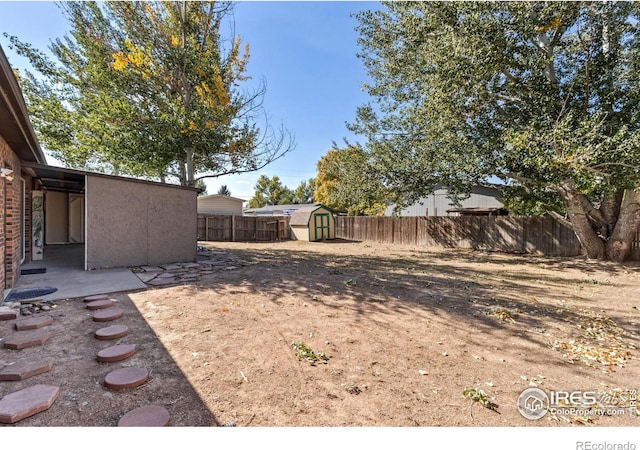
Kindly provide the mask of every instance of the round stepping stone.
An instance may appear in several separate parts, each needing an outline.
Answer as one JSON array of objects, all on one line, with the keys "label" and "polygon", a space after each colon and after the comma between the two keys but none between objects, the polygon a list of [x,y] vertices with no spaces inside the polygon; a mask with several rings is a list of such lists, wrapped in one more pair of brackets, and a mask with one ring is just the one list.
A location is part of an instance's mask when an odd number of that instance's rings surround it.
[{"label": "round stepping stone", "polygon": [[112,301],[108,299],[106,300],[99,300],[90,302],[86,304],[86,308],[90,310],[96,310],[109,308],[115,305]]},{"label": "round stepping stone", "polygon": [[114,320],[123,316],[123,309],[115,307],[110,307],[112,308],[103,309],[96,312],[93,316],[93,320],[97,322],[105,322]]},{"label": "round stepping stone", "polygon": [[86,302],[91,302],[99,300],[105,300],[109,299],[109,296],[105,294],[97,294],[99,295],[94,295],[86,297],[85,297],[83,301]]},{"label": "round stepping stone", "polygon": [[128,358],[134,354],[136,350],[136,346],[129,344],[122,344],[109,347],[102,350],[97,354],[97,360],[101,362],[114,362],[123,360]]},{"label": "round stepping stone", "polygon": [[168,425],[170,417],[169,413],[164,407],[153,405],[140,407],[128,412],[119,420],[118,425],[120,427],[163,427]]},{"label": "round stepping stone", "polygon": [[117,339],[124,336],[128,333],[128,327],[124,325],[114,325],[109,327],[101,328],[95,332],[95,337],[100,340],[110,340]]},{"label": "round stepping stone", "polygon": [[147,381],[149,374],[148,370],[146,368],[136,367],[127,367],[112,371],[105,376],[104,383],[105,387],[114,390],[123,390],[137,387],[143,384]]}]

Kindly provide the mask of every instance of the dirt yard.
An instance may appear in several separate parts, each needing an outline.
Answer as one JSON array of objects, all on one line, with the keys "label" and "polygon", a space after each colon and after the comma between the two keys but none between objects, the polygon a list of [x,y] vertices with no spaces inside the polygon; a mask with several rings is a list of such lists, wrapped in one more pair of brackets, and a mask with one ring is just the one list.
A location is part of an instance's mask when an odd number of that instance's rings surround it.
[{"label": "dirt yard", "polygon": [[[215,252],[234,255],[243,264],[218,268],[194,281],[112,296],[126,312],[119,322],[128,325],[132,331],[117,343],[137,344],[136,355],[119,363],[98,363],[95,352],[114,343],[93,339],[96,325],[80,299],[61,301],[52,312],[54,337],[42,347],[21,350],[23,356],[43,352],[57,359],[52,371],[37,376],[37,383],[61,385],[60,396],[49,410],[18,422],[15,426],[113,426],[129,409],[153,402],[170,410],[172,426],[298,427],[427,426],[638,426],[633,404],[640,377],[640,268],[638,264],[618,265],[593,261],[345,242],[308,243],[299,241],[276,243],[201,243]],[[519,393],[532,386],[549,391],[596,391],[599,404],[591,405],[587,394],[580,408],[615,411],[610,415],[548,413],[538,421],[524,418],[517,409]],[[101,385],[105,374],[115,367],[141,365],[151,370],[150,381],[132,391],[110,392]],[[34,383],[31,379],[18,382],[0,382],[0,396]],[[0,348],[0,370],[15,359],[15,351]],[[0,322],[0,338],[12,332],[8,322]]]}]

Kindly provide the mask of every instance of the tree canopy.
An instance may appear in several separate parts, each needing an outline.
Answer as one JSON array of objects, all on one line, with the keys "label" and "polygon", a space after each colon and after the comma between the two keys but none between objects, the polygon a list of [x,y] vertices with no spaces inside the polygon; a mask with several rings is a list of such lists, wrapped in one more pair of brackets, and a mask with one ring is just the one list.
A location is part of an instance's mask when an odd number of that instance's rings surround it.
[{"label": "tree canopy", "polygon": [[361,146],[347,144],[346,148],[339,148],[336,144],[317,162],[317,174],[315,180],[316,189],[314,198],[318,202],[336,211],[346,211],[348,215],[382,215],[385,210],[385,191],[369,161],[368,155]]},{"label": "tree canopy", "polygon": [[265,175],[261,175],[257,181],[254,190],[254,195],[249,201],[248,208],[259,208],[269,205],[296,204],[303,204],[312,203],[315,190],[315,184],[313,179],[306,181],[302,181],[294,190],[283,184],[279,177],[275,176],[271,178]]},{"label": "tree canopy", "polygon": [[261,175],[258,179],[254,188],[254,196],[249,200],[248,205],[249,208],[259,208],[268,205],[291,204],[293,201],[293,191],[283,184],[278,176],[275,176],[271,178],[265,175]]},{"label": "tree canopy", "polygon": [[257,171],[294,148],[293,136],[285,129],[274,130],[265,118],[262,102],[265,89],[263,84],[253,91],[243,88],[248,79],[249,45],[243,45],[239,36],[224,37],[221,30],[231,17],[233,2],[172,2],[110,1],[106,2],[61,2],[60,7],[72,26],[71,34],[50,44],[53,59],[14,36],[10,41],[20,54],[28,57],[37,73],[26,73],[21,80],[36,133],[46,149],[68,166],[159,179],[175,179],[184,185],[194,186],[197,180],[227,174]]},{"label": "tree canopy", "polygon": [[365,86],[373,102],[359,108],[352,130],[365,136],[370,157],[395,203],[408,204],[429,193],[435,184],[442,182],[453,196],[465,195],[474,184],[486,182],[494,176],[523,189],[540,192],[551,189],[561,197],[569,220],[588,257],[625,260],[640,219],[640,88],[640,37],[639,28],[640,4],[633,2],[386,2],[384,10],[358,13],[360,56],[373,82]]},{"label": "tree canopy", "polygon": [[217,194],[219,195],[230,196],[232,195],[231,192],[226,185],[223,185],[218,189]]}]

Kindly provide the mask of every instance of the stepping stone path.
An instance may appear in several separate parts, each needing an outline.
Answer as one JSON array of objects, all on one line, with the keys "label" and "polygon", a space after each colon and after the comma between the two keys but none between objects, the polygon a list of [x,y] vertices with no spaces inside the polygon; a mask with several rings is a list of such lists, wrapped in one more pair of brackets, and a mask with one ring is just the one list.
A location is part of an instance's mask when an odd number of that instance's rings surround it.
[{"label": "stepping stone path", "polygon": [[59,387],[46,385],[35,385],[7,395],[0,400],[0,423],[11,424],[38,413],[49,409],[58,396],[59,392]]},{"label": "stepping stone path", "polygon": [[[50,408],[58,396],[59,387],[38,384],[7,395],[0,399],[0,423],[11,424],[46,410]],[[13,325],[17,332],[5,339],[3,346],[8,349],[17,350],[43,344],[52,336],[45,328],[53,323],[53,318],[45,316],[41,316],[18,321]],[[0,382],[21,381],[41,374],[50,371],[54,364],[54,359],[45,357],[30,357],[20,359],[0,370]],[[12,306],[20,306],[19,302],[14,302]],[[31,314],[31,311],[25,311],[24,314]]]},{"label": "stepping stone path", "polygon": [[114,362],[123,360],[128,358],[134,354],[136,350],[136,346],[129,344],[123,344],[119,345],[115,345],[104,349],[97,353],[97,360],[101,362]]},{"label": "stepping stone path", "polygon": [[54,363],[54,358],[24,358],[6,367],[0,371],[0,381],[19,381],[50,371]]},{"label": "stepping stone path", "polygon": [[100,340],[112,340],[117,339],[124,336],[128,334],[128,327],[124,325],[114,325],[109,327],[101,328],[95,332],[95,337]]},{"label": "stepping stone path", "polygon": [[115,307],[110,307],[112,308],[103,309],[96,312],[93,316],[93,320],[97,322],[106,322],[114,320],[122,317],[124,312],[121,308]]},{"label": "stepping stone path", "polygon": [[86,297],[82,300],[86,303],[95,301],[100,300],[108,300],[109,298],[109,296],[105,294],[97,294],[99,295],[94,295]]},{"label": "stepping stone path", "polygon": [[44,316],[35,317],[20,321],[15,324],[15,329],[18,331],[32,330],[39,329],[52,324],[54,320],[50,317]]},{"label": "stepping stone path", "polygon": [[0,321],[13,320],[17,318],[17,311],[14,309],[7,306],[1,306],[0,309]]},{"label": "stepping stone path", "polygon": [[111,372],[106,375],[104,381],[104,386],[113,390],[122,390],[131,389],[142,385],[148,380],[149,374],[148,370],[146,368],[138,367],[126,367],[124,368],[118,369]]},{"label": "stepping stone path", "polygon": [[[145,383],[149,377],[149,372],[146,368],[138,367],[126,367],[109,372],[104,379],[104,387],[113,390],[123,390],[135,388]],[[120,419],[118,426],[166,426],[169,421],[169,413],[163,408],[155,406],[139,408],[128,413]],[[97,295],[84,298],[88,309],[99,309],[93,316],[93,321],[102,322],[114,320],[123,316],[123,309],[113,306],[113,301],[105,295]],[[132,356],[136,351],[136,346],[131,344],[121,344],[108,347],[98,352],[96,358],[99,362],[110,363],[124,360]],[[129,330],[125,325],[118,324],[99,329],[93,334],[97,340],[113,340],[127,335]],[[101,305],[109,305],[105,309],[101,309]]]},{"label": "stepping stone path", "polygon": [[119,420],[118,425],[120,427],[163,427],[168,425],[170,418],[168,411],[164,407],[153,405],[140,407],[128,412]]},{"label": "stepping stone path", "polygon": [[159,266],[143,266],[131,268],[142,282],[155,287],[183,283],[192,283],[199,280],[202,275],[212,274],[216,271],[227,270],[235,270],[241,267],[257,264],[259,263],[246,261],[228,252],[216,251],[211,251],[206,250],[199,250],[197,255],[198,259],[197,263],[191,262],[177,263]]},{"label": "stepping stone path", "polygon": [[[36,384],[0,398],[0,423],[12,424],[50,408],[58,397],[60,387],[41,384]],[[54,323],[52,317],[42,316],[17,321],[14,325],[16,332],[3,340],[3,346],[8,349],[17,350],[43,344],[53,335],[44,328]],[[40,357],[26,357],[9,364],[0,371],[0,382],[21,381],[41,374],[51,370],[55,362],[54,358]],[[127,413],[118,421],[118,426],[168,426],[170,416],[167,410],[160,406],[151,405],[138,408]],[[113,390],[123,390],[137,388],[149,379],[149,371],[142,367],[126,367],[109,372],[104,379],[104,387]],[[105,322],[117,319],[124,315],[124,310],[114,306],[114,302],[106,294],[100,294],[83,298],[87,309],[96,311],[93,316],[94,322]],[[96,358],[99,362],[110,363],[124,360],[132,356],[136,351],[136,346],[131,344],[121,344],[108,347],[98,352]],[[99,340],[114,340],[127,335],[129,330],[126,325],[116,324],[96,330],[94,337]],[[14,303],[12,307],[0,306],[0,320],[17,320],[19,303]],[[30,310],[20,314],[32,314]]]},{"label": "stepping stone path", "polygon": [[45,330],[31,330],[29,331],[21,331],[16,333],[5,340],[3,344],[5,348],[18,350],[30,347],[44,344],[53,335]]},{"label": "stepping stone path", "polygon": [[90,310],[96,310],[109,308],[114,306],[114,302],[109,299],[105,299],[107,300],[98,300],[87,303],[86,304],[86,308]]}]

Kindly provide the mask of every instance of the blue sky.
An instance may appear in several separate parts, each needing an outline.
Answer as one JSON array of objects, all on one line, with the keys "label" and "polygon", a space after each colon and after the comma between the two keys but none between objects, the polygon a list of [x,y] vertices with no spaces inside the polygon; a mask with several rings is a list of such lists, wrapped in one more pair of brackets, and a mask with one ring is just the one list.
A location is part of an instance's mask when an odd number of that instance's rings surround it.
[{"label": "blue sky", "polygon": [[[264,103],[272,125],[277,127],[281,124],[295,135],[296,149],[260,172],[209,179],[207,183],[209,194],[215,193],[221,185],[226,184],[234,196],[248,200],[252,195],[257,178],[262,174],[279,177],[285,185],[293,189],[302,181],[315,176],[316,163],[331,147],[334,141],[342,145],[344,137],[354,142],[359,139],[348,132],[344,124],[354,120],[357,107],[369,100],[361,88],[367,77],[363,65],[356,55],[358,51],[356,26],[358,21],[349,14],[362,10],[379,8],[379,2],[349,1],[316,2],[312,1],[238,1],[235,7],[235,23],[227,28],[230,34],[233,27],[244,43],[249,43],[251,54],[248,71],[255,81],[263,80],[267,87]],[[38,49],[45,50],[53,39],[64,36],[70,28],[55,3],[43,1],[0,1],[0,34],[6,32],[34,45]],[[19,69],[28,68],[28,62],[8,49],[8,40],[0,35],[0,43],[13,66]]]}]

